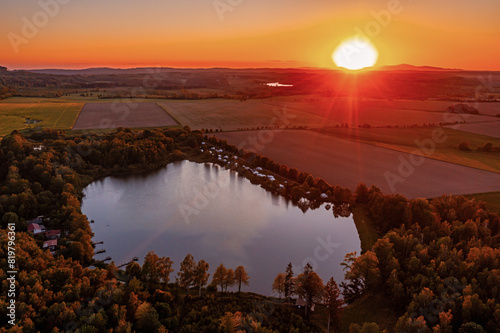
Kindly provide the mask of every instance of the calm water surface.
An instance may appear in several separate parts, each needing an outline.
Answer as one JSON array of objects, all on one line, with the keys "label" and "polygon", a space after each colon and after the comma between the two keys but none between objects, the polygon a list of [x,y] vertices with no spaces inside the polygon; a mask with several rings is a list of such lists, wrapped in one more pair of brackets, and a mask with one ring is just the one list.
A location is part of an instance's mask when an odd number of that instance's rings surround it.
[{"label": "calm water surface", "polygon": [[211,164],[200,164],[184,161],[171,164],[157,172],[123,177],[110,177],[94,182],[85,188],[82,210],[93,222],[94,241],[104,241],[96,249],[106,248],[106,253],[97,255],[95,259],[102,259],[110,255],[118,266],[135,256],[139,257],[141,264],[148,251],[152,250],[160,256],[168,256],[173,260],[175,270],[171,277],[174,282],[181,260],[190,252],[197,260],[204,259],[209,263],[211,274],[221,262],[227,267],[235,269],[238,265],[244,265],[250,277],[250,285],[241,289],[270,295],[274,278],[279,272],[283,272],[290,261],[294,266],[295,274],[309,261],[325,282],[332,276],[339,282],[344,278],[340,263],[347,252],[360,251],[360,241],[352,218],[334,218],[332,211],[323,207],[304,213],[299,208],[283,198],[270,193],[234,173]]}]

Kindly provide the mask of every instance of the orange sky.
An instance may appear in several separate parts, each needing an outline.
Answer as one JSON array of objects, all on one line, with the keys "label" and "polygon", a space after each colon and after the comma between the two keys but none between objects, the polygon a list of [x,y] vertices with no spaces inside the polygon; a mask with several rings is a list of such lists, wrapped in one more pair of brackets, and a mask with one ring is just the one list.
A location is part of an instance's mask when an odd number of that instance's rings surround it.
[{"label": "orange sky", "polygon": [[[341,41],[361,31],[369,36],[379,52],[379,65],[390,65],[403,63],[454,68],[500,70],[500,24],[498,20],[500,12],[500,0],[384,0],[357,1],[295,0],[163,0],[100,0],[42,0],[38,1],[2,0],[0,31],[0,64],[12,69],[29,68],[80,68],[104,66],[117,67],[158,66],[187,67],[334,67],[330,55]],[[375,17],[377,12],[381,17],[379,22]]]}]

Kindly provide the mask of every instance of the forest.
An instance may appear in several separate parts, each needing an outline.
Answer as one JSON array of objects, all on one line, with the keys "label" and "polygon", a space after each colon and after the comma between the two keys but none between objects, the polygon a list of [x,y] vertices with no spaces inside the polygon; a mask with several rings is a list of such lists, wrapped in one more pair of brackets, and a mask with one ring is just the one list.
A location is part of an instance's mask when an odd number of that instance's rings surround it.
[{"label": "forest", "polygon": [[[362,254],[349,253],[344,260],[345,281],[340,284],[343,300],[350,305],[364,295],[382,294],[399,318],[389,332],[497,332],[500,325],[500,218],[489,212],[483,203],[461,196],[444,196],[433,199],[408,199],[400,195],[384,195],[377,187],[359,184],[355,191],[331,185],[307,172],[279,164],[264,156],[239,149],[201,131],[185,129],[163,129],[136,131],[120,128],[112,133],[86,133],[78,135],[48,129],[25,136],[15,131],[0,142],[0,204],[2,251],[2,294],[1,298],[2,332],[56,332],[67,331],[92,332],[319,332],[326,326],[327,314],[320,326],[306,311],[314,303],[330,303],[332,327],[336,329],[342,320],[339,299],[335,281],[328,281],[325,287],[308,265],[297,276],[288,270],[269,283],[279,293],[286,296],[300,295],[306,298],[305,313],[255,294],[226,292],[228,284],[242,285],[246,280],[244,267],[227,268],[220,264],[209,285],[208,264],[201,259],[197,262],[188,253],[174,281],[170,259],[150,252],[142,266],[134,262],[121,271],[113,264],[95,263],[90,224],[80,207],[84,186],[97,179],[111,175],[159,169],[171,162],[187,159],[197,162],[217,163],[234,170],[254,183],[296,202],[307,200],[303,210],[314,209],[326,201],[334,206],[334,214],[349,215],[354,207],[363,208],[382,237]],[[16,326],[7,325],[7,228],[10,224],[16,226],[16,259],[19,273],[16,282]],[[43,215],[47,229],[58,229],[63,232],[55,255],[41,249],[42,239],[27,232],[27,221]],[[287,179],[286,186],[280,187],[268,177],[263,179],[250,172],[249,168],[258,168],[280,180]],[[211,147],[230,157],[237,157],[239,163],[227,164],[208,152]],[[379,332],[377,324],[351,325],[350,332]]]}]

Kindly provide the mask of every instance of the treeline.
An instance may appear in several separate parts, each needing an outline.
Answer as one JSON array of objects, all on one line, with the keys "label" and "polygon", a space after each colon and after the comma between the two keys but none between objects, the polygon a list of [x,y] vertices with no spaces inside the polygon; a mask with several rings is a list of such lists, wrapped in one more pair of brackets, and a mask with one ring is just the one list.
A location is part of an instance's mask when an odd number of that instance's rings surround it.
[{"label": "treeline", "polygon": [[[500,152],[500,147],[496,146],[494,146],[491,142],[487,142],[482,146],[477,146],[476,151],[481,152]],[[471,151],[475,150],[470,146],[470,143],[467,141],[463,141],[458,145],[458,149],[462,151]]]},{"label": "treeline", "polygon": [[11,97],[15,94],[15,89],[11,88],[13,87],[5,86],[0,83],[0,100],[5,99]]},{"label": "treeline", "polygon": [[497,332],[500,325],[500,294],[498,289],[500,282],[499,219],[497,215],[488,213],[483,204],[461,196],[445,196],[429,201],[421,199],[408,200],[400,196],[383,196],[375,190],[368,194],[368,203],[371,215],[382,230],[391,230],[375,244],[371,250],[358,257],[354,254],[348,255],[344,263],[347,269],[346,277],[347,282],[342,284],[344,296],[347,302],[352,303],[365,293],[383,293],[400,317],[394,330],[398,332]]}]

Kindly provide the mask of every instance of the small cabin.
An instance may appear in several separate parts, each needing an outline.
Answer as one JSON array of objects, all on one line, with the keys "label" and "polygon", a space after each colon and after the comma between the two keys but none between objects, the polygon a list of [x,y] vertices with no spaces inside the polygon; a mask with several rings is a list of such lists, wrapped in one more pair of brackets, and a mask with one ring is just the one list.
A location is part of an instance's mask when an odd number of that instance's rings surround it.
[{"label": "small cabin", "polygon": [[35,223],[31,223],[33,224],[28,225],[27,230],[32,233],[35,234],[40,234],[42,232],[42,228],[39,224]]},{"label": "small cabin", "polygon": [[[300,309],[304,308],[308,305],[307,304],[306,300],[300,298],[295,301],[295,306]],[[313,312],[315,308],[315,304],[313,303],[312,303],[309,308],[311,312]]]},{"label": "small cabin", "polygon": [[47,248],[51,250],[52,251],[56,249],[58,241],[56,240],[58,239],[53,239],[55,240],[48,240],[43,243],[43,249],[47,249]]},{"label": "small cabin", "polygon": [[59,230],[50,230],[45,232],[45,237],[49,240],[59,239],[61,235],[61,231]]}]

